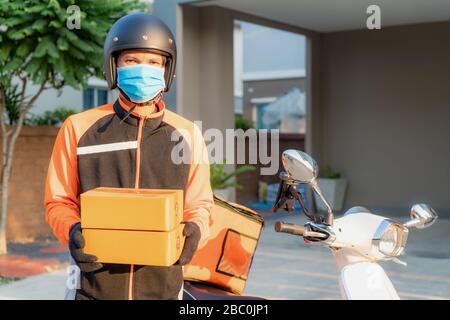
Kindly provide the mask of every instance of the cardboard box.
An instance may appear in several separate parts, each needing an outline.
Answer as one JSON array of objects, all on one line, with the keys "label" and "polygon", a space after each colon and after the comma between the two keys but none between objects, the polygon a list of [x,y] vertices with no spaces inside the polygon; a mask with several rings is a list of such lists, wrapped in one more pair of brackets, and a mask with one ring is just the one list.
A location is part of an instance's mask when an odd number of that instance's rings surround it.
[{"label": "cardboard box", "polygon": [[174,264],[179,258],[184,243],[184,239],[182,235],[183,226],[182,225],[170,231],[162,232],[123,230],[93,229],[83,229],[83,234],[86,244],[84,251],[87,253],[96,255],[99,262],[110,263],[163,266],[169,266]]},{"label": "cardboard box", "polygon": [[81,223],[83,235],[86,241],[84,252],[98,256],[98,262],[110,263],[167,266],[173,265],[178,259],[183,248],[184,240],[182,233],[183,227],[181,223],[183,216],[183,190],[155,189],[101,188],[97,188],[81,194]]}]

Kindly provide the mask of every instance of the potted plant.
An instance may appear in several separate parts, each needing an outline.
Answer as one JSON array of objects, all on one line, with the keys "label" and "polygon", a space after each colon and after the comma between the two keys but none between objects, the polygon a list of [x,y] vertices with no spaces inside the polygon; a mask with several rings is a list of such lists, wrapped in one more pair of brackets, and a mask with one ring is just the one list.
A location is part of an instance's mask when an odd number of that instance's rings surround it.
[{"label": "potted plant", "polygon": [[[322,177],[319,177],[317,180],[318,185],[322,192],[325,198],[330,205],[333,211],[338,211],[342,210],[344,202],[347,185],[347,180],[343,178],[341,173],[332,169],[330,166],[326,166]],[[320,199],[316,193],[314,193],[315,200],[316,206],[319,211],[326,211],[327,209],[324,203]]]},{"label": "potted plant", "polygon": [[254,127],[253,122],[242,115],[240,114],[235,114],[235,129],[241,129],[245,131],[249,129],[255,128]]},{"label": "potted plant", "polygon": [[225,164],[215,164],[210,165],[210,174],[211,186],[215,194],[227,201],[230,201],[232,196],[232,192],[234,188],[242,189],[242,186],[237,183],[234,178],[241,173],[248,171],[252,171],[256,169],[254,166],[241,166],[234,170],[230,172],[224,172]]}]

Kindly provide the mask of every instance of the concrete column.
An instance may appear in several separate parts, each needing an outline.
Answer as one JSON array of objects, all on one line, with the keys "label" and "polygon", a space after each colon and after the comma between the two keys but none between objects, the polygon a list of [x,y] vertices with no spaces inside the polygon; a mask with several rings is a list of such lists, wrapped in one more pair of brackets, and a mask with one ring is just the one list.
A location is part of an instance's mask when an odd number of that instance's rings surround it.
[{"label": "concrete column", "polygon": [[324,156],[323,151],[323,147],[324,143],[323,138],[324,122],[324,118],[320,96],[321,96],[320,89],[320,34],[310,34],[307,36],[306,73],[306,82],[307,91],[306,100],[306,111],[307,123],[305,141],[305,151],[311,155],[316,160],[319,165],[323,165]]},{"label": "concrete column", "polygon": [[179,25],[182,27],[177,30],[179,34],[180,60],[178,72],[179,86],[177,94],[177,109],[180,114],[192,120],[202,120],[204,129],[209,128],[216,128],[222,130],[229,128],[234,128],[233,72],[233,17],[228,11],[218,7],[194,7],[186,5],[179,7],[178,15],[181,16]]},{"label": "concrete column", "polygon": [[[202,120],[202,130],[213,128],[221,130],[225,141],[225,129],[234,129],[234,101],[233,70],[233,17],[228,11],[218,7],[195,7],[187,5],[177,7],[177,21],[178,45],[180,49],[178,73],[177,112],[192,121]],[[230,191],[230,200],[235,201],[235,189]],[[229,165],[225,170],[233,170],[235,165]]]}]

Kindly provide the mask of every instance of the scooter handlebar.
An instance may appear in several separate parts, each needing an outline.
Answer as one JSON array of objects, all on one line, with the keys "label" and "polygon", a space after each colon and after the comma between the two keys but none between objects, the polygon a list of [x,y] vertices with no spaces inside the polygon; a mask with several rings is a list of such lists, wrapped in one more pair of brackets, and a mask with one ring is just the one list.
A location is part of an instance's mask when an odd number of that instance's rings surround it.
[{"label": "scooter handlebar", "polygon": [[280,232],[287,233],[300,236],[303,236],[305,232],[305,228],[303,226],[299,225],[292,224],[290,223],[286,223],[281,221],[277,221],[275,224],[275,230],[276,232]]}]

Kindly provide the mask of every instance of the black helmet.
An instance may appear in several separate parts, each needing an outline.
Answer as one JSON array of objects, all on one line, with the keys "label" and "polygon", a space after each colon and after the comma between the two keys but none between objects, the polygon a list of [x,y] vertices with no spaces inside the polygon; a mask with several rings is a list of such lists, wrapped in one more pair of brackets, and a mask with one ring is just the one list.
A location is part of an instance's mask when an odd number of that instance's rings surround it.
[{"label": "black helmet", "polygon": [[134,13],[125,16],[116,21],[111,28],[106,38],[104,46],[104,71],[109,89],[113,89],[117,87],[116,66],[116,56],[119,51],[131,49],[141,49],[153,51],[166,57],[165,70],[165,78],[166,86],[164,90],[165,92],[169,90],[174,76],[176,61],[176,46],[174,37],[169,28],[161,20],[154,16],[144,13]]}]

